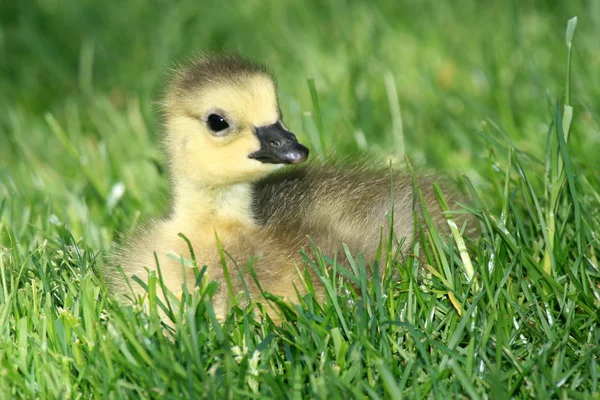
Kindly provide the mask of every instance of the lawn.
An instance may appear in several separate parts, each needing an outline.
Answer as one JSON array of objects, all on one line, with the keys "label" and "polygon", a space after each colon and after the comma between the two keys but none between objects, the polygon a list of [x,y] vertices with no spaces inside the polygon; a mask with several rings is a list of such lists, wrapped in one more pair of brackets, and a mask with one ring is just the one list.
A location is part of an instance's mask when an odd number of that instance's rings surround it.
[{"label": "lawn", "polygon": [[[600,239],[600,1],[545,1],[314,1],[174,2],[162,0],[126,2],[27,0],[0,3],[0,398],[437,398],[600,398]],[[155,303],[146,314],[140,305],[124,305],[108,294],[101,272],[115,239],[145,219],[165,213],[169,206],[168,173],[160,147],[161,128],[155,105],[171,67],[196,51],[230,49],[268,65],[278,77],[281,107],[289,128],[312,149],[312,157],[350,156],[418,166],[451,176],[475,198],[468,208],[481,222],[481,236],[466,240],[466,251],[455,238],[440,238],[434,230],[408,257],[392,257],[384,241],[379,262],[385,273],[368,278],[372,266],[356,254],[348,269],[308,248],[305,267],[319,269],[328,291],[328,303],[317,304],[310,294],[299,300],[280,325],[261,317],[264,308],[235,308],[224,324],[216,321],[209,299],[216,287],[212,283],[193,293],[184,293],[182,311],[173,315],[175,332],[161,325]]]}]

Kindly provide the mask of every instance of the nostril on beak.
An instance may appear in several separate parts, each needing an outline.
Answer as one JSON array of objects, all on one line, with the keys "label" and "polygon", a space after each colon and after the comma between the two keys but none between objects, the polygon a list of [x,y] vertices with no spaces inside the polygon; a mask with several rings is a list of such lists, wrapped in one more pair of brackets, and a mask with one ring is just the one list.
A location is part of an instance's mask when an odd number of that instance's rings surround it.
[{"label": "nostril on beak", "polygon": [[299,145],[296,149],[287,154],[287,162],[291,164],[296,164],[304,162],[308,157],[309,151],[306,147]]}]

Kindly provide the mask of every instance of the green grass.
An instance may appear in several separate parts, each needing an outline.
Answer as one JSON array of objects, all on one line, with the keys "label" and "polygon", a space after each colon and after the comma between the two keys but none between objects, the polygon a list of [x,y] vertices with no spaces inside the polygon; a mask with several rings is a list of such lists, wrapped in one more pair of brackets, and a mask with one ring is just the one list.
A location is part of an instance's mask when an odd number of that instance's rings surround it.
[{"label": "green grass", "polygon": [[[481,2],[381,1],[376,3],[307,1],[295,3],[246,1],[237,5],[205,5],[195,2],[129,1],[117,8],[100,1],[25,1],[0,4],[0,398],[217,398],[512,398],[600,398],[600,271],[598,266],[600,221],[600,79],[600,3],[596,1]],[[217,323],[209,301],[216,287],[211,283],[183,296],[184,307],[172,313],[176,332],[161,327],[154,295],[150,312],[116,303],[101,280],[101,268],[118,231],[127,233],[141,219],[164,212],[168,202],[168,181],[159,143],[160,127],[153,108],[170,67],[196,50],[228,48],[270,65],[279,78],[280,98],[287,125],[315,151],[402,161],[405,154],[414,163],[455,176],[462,174],[476,201],[470,210],[482,221],[482,236],[463,245],[457,237],[447,243],[433,230],[413,252],[428,259],[424,267],[417,257],[392,257],[384,240],[380,262],[385,273],[368,278],[370,267],[356,254],[347,269],[309,248],[306,267],[319,269],[329,297],[325,306],[308,294],[293,311],[280,304],[286,319],[280,327],[260,318],[263,308],[235,309],[224,324]],[[571,52],[565,42],[566,22],[576,14],[579,18]],[[152,277],[149,292],[162,290]]]}]

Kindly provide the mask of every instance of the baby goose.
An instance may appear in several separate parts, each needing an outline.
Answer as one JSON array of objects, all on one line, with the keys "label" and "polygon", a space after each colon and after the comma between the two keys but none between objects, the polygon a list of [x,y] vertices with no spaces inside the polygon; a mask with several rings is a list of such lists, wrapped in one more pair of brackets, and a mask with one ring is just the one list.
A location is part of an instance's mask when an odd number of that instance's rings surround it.
[{"label": "baby goose", "polygon": [[[190,257],[188,246],[177,234],[182,233],[190,240],[199,267],[207,266],[208,279],[221,281],[220,290],[212,301],[216,314],[223,317],[228,309],[228,296],[217,241],[243,271],[251,258],[260,284],[272,293],[290,299],[295,298],[296,262],[300,261],[299,243],[284,243],[283,239],[264,230],[254,220],[251,208],[252,204],[251,183],[265,176],[282,165],[300,163],[306,160],[309,151],[282,125],[274,81],[262,66],[245,61],[236,56],[201,57],[176,71],[168,87],[163,104],[166,135],[164,140],[172,174],[173,210],[169,217],[151,222],[118,250],[111,264],[121,266],[128,277],[136,275],[142,279],[147,276],[145,269],[156,270],[155,253],[158,259],[165,285],[173,293],[180,292],[184,281],[194,286],[194,274],[167,254]],[[129,289],[114,266],[105,272],[113,292],[129,294]],[[234,292],[240,293],[244,288],[236,268],[228,261]],[[253,299],[258,298],[259,289],[247,274],[245,280]],[[136,284],[135,294],[144,294],[144,290]]]},{"label": "baby goose", "polygon": [[[199,57],[177,71],[169,85],[163,104],[166,134],[164,141],[172,172],[173,212],[168,218],[151,222],[117,251],[111,265],[121,265],[127,276],[146,277],[146,269],[155,269],[155,252],[160,264],[165,285],[173,293],[180,292],[182,283],[195,284],[193,273],[167,255],[171,253],[189,258],[188,244],[177,235],[181,232],[190,240],[199,266],[207,265],[208,279],[221,281],[220,290],[213,300],[214,311],[223,318],[229,308],[227,290],[217,240],[243,271],[247,260],[251,259],[260,284],[266,291],[293,300],[299,286],[295,265],[301,261],[299,249],[309,243],[307,235],[329,255],[339,251],[340,243],[346,243],[354,251],[360,251],[370,260],[374,260],[382,231],[387,232],[390,212],[394,211],[393,226],[398,240],[406,238],[400,250],[407,254],[413,235],[413,189],[410,175],[358,166],[351,167],[310,165],[270,174],[285,164],[300,164],[308,158],[308,151],[282,124],[273,77],[263,67],[235,56]],[[425,203],[436,224],[442,225],[443,219],[428,178],[420,178],[420,186],[424,193]],[[127,294],[130,289],[113,267],[106,271],[113,292]],[[230,273],[235,294],[244,290],[242,281],[234,266]],[[259,289],[248,275],[243,275],[251,296],[258,299]],[[317,296],[323,297],[323,287],[316,286]],[[145,291],[139,286],[135,290],[140,296]]]}]

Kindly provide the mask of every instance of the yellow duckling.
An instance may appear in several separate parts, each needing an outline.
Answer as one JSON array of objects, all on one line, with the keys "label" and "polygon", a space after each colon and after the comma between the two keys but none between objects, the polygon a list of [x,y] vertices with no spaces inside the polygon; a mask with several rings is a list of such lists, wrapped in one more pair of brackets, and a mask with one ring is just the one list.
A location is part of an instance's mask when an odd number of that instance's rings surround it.
[{"label": "yellow duckling", "polygon": [[[358,166],[350,167],[315,165],[301,166],[272,173],[284,164],[300,164],[308,158],[308,151],[284,125],[281,119],[274,80],[264,67],[231,55],[199,58],[176,71],[168,87],[163,103],[166,135],[164,140],[171,170],[173,193],[173,212],[167,218],[151,222],[119,248],[106,274],[113,292],[127,294],[130,290],[113,265],[121,265],[127,276],[147,277],[146,268],[156,270],[155,253],[158,259],[166,287],[173,293],[180,292],[184,281],[191,287],[196,283],[192,272],[168,254],[189,258],[188,244],[177,234],[182,233],[190,240],[199,266],[206,265],[208,278],[222,283],[212,303],[220,318],[227,314],[230,305],[217,240],[242,270],[251,258],[259,281],[264,290],[291,300],[296,298],[295,288],[301,289],[295,266],[302,261],[298,250],[309,243],[307,234],[329,255],[340,250],[340,243],[346,243],[354,251],[360,251],[370,260],[374,259],[382,231],[388,233],[390,212],[394,213],[393,228],[404,255],[408,252],[413,238],[414,214],[412,177],[406,174]],[[436,224],[443,225],[443,219],[428,178],[420,180],[426,205]],[[231,275],[234,292],[244,291],[242,282],[234,266]],[[253,298],[258,299],[259,289],[247,273],[244,279]],[[146,292],[138,285],[133,285],[137,295]],[[323,289],[317,286],[318,296],[323,297]]]}]

